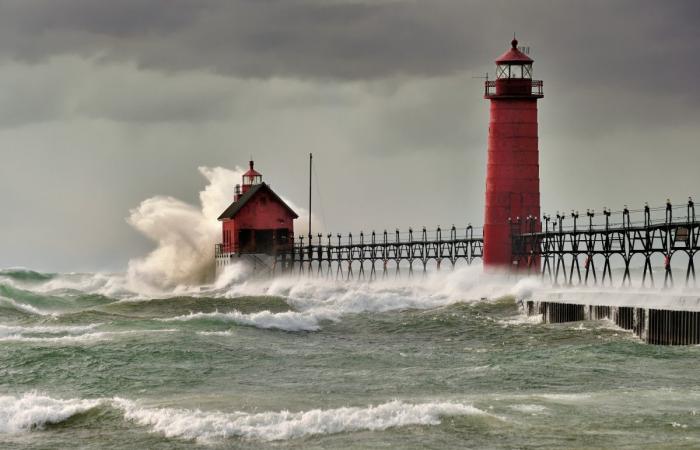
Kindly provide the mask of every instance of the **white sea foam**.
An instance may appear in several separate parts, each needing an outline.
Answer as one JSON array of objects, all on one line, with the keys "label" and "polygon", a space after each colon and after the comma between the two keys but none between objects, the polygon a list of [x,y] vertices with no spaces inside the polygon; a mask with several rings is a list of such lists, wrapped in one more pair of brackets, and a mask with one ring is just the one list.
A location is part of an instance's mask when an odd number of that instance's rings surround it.
[{"label": "white sea foam", "polygon": [[35,393],[26,393],[21,396],[0,396],[0,433],[17,433],[42,428],[48,424],[59,423],[77,414],[83,413],[100,405],[102,400],[92,400],[72,399],[66,400],[56,399]]},{"label": "white sea foam", "polygon": [[155,333],[168,333],[178,331],[173,329],[164,329],[162,330],[140,330],[110,331],[98,332],[75,335],[43,337],[33,336],[28,336],[21,334],[13,334],[4,336],[0,336],[0,342],[22,342],[33,343],[56,344],[76,344],[97,342],[107,340],[111,340],[117,337],[123,336],[148,334]]},{"label": "white sea foam", "polygon": [[0,337],[11,335],[19,335],[52,334],[81,334],[102,325],[101,323],[93,323],[95,324],[71,326],[30,326],[8,325],[0,325]]},{"label": "white sea foam", "polygon": [[278,329],[288,331],[317,331],[320,327],[316,317],[312,315],[292,311],[277,313],[273,313],[268,310],[258,312],[249,314],[245,314],[238,311],[226,312],[228,313],[216,312],[206,313],[202,312],[162,319],[158,320],[169,322],[176,321],[207,320],[214,320],[226,322],[232,322],[244,325],[248,325],[265,329]]},{"label": "white sea foam", "polygon": [[527,316],[526,314],[522,313],[522,314],[507,319],[497,320],[497,323],[506,326],[534,324],[538,324],[542,323],[543,319],[542,315]]},{"label": "white sea foam", "polygon": [[77,414],[83,413],[99,406],[111,406],[122,411],[125,419],[149,427],[155,432],[170,437],[204,442],[232,437],[266,441],[287,440],[311,435],[328,434],[366,430],[376,431],[410,425],[439,425],[442,417],[471,415],[496,417],[467,404],[450,402],[409,403],[397,400],[375,406],[361,407],[345,407],[325,410],[319,409],[298,412],[276,411],[257,413],[208,411],[171,408],[143,407],[140,402],[121,398],[73,399],[58,399],[33,392],[16,396],[8,395],[0,396],[0,433],[15,433],[26,432],[64,421]]},{"label": "white sea foam", "polygon": [[515,405],[511,405],[510,408],[516,411],[529,414],[535,414],[542,413],[548,410],[548,408],[542,405],[532,404],[517,404]]},{"label": "white sea foam", "polygon": [[513,280],[499,274],[484,274],[480,265],[449,271],[428,273],[424,278],[380,280],[372,283],[328,280],[317,278],[282,277],[264,281],[248,281],[229,285],[225,288],[208,294],[230,297],[265,295],[285,297],[291,306],[305,316],[307,321],[311,317],[318,322],[324,320],[339,320],[343,315],[370,312],[382,312],[407,309],[429,309],[441,307],[460,302],[476,302],[488,299],[496,299],[508,296],[517,298],[526,294],[537,281],[529,280]]},{"label": "white sea foam", "polygon": [[540,397],[550,401],[573,402],[577,402],[591,398],[591,394],[585,393],[573,393],[571,394],[560,393],[556,394],[538,394],[534,396]]},{"label": "white sea foam", "polygon": [[229,413],[167,408],[144,408],[129,400],[115,399],[115,404],[124,410],[125,418],[145,426],[150,426],[153,430],[166,436],[191,440],[206,441],[231,437],[238,437],[265,441],[286,440],[310,435],[329,434],[362,430],[384,430],[389,428],[411,425],[438,425],[443,416],[476,415],[488,414],[470,405],[458,403],[431,403],[413,404],[397,401],[364,408],[350,407],[324,410],[318,409],[299,412],[266,412],[254,414],[239,412]]},{"label": "white sea foam", "polygon": [[228,331],[201,331],[196,333],[196,334],[204,336],[232,336],[233,334],[234,333],[230,330],[226,330]]}]

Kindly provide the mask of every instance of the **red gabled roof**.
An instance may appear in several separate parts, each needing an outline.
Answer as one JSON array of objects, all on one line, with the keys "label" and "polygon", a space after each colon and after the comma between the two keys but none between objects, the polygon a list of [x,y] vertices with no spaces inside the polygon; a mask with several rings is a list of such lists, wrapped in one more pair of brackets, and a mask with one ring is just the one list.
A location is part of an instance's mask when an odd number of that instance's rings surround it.
[{"label": "red gabled roof", "polygon": [[518,41],[514,38],[512,42],[511,41],[512,48],[500,56],[495,62],[498,64],[510,63],[513,64],[528,64],[534,62],[531,58],[522,52],[517,48]]},{"label": "red gabled roof", "polygon": [[294,219],[298,218],[298,215],[264,182],[253,186],[236,201],[233,202],[218,218],[219,221],[226,219],[233,219],[248,201],[252,198],[259,192],[263,190],[267,192],[279,203],[290,212]]}]

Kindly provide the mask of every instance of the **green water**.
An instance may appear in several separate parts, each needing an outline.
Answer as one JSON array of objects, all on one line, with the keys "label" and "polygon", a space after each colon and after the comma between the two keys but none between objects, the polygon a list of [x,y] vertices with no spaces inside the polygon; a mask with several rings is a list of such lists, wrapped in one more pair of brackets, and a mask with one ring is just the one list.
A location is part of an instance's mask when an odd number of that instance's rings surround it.
[{"label": "green water", "polygon": [[[552,325],[534,323],[523,316],[512,297],[480,301],[445,296],[419,308],[421,289],[322,286],[298,294],[305,301],[293,301],[292,296],[240,296],[225,292],[205,292],[201,295],[129,301],[79,289],[43,289],[53,276],[3,273],[0,290],[0,448],[614,448],[700,448],[700,347],[651,347],[605,321]],[[341,308],[337,315],[283,316],[289,311],[306,314],[315,294],[326,309],[345,304],[349,296],[364,307]],[[372,306],[389,298],[400,306],[401,296],[416,297],[409,302],[414,307],[383,310]],[[267,320],[254,314],[270,310]],[[181,318],[195,312],[212,314]],[[296,328],[312,329],[316,331],[286,331]]]}]

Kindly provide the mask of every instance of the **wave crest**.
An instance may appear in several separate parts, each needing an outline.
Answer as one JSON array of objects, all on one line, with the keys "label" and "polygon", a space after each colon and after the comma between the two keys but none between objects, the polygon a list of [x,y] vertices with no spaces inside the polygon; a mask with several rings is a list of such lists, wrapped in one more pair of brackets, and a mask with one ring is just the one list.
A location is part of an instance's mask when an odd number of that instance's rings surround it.
[{"label": "wave crest", "polygon": [[296,412],[283,411],[252,414],[241,412],[228,413],[168,408],[141,408],[131,401],[115,398],[116,405],[124,410],[125,418],[145,426],[150,426],[153,430],[166,436],[191,440],[206,441],[231,437],[239,437],[267,441],[286,440],[310,435],[329,434],[363,430],[380,431],[390,428],[411,425],[438,425],[443,416],[478,415],[488,414],[470,405],[452,402],[412,404],[396,400],[376,406],[370,406],[365,408],[351,407],[324,410],[316,409],[308,411]]},{"label": "wave crest", "polygon": [[41,429],[48,425],[62,422],[78,414],[86,412],[98,406],[103,402],[99,399],[95,400],[72,399],[66,400],[56,399],[34,393],[25,393],[21,397],[11,396],[0,396],[0,433],[15,433],[37,429]]},{"label": "wave crest", "polygon": [[243,325],[247,325],[265,329],[277,329],[287,331],[316,331],[320,328],[317,318],[313,315],[291,311],[278,313],[273,313],[268,310],[262,311],[255,313],[245,314],[235,310],[227,313],[217,312],[206,313],[200,312],[170,318],[158,319],[167,322],[177,321],[212,320],[237,323]]},{"label": "wave crest", "polygon": [[34,271],[29,269],[21,268],[10,268],[6,269],[0,270],[0,276],[16,280],[27,281],[44,281],[52,279],[56,275],[52,273],[45,273]]}]

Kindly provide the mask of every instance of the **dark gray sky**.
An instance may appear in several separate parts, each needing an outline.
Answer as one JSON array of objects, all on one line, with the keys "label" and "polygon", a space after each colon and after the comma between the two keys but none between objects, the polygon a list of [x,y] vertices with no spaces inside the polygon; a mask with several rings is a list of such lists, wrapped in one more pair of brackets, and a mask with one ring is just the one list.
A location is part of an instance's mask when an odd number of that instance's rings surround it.
[{"label": "dark gray sky", "polygon": [[488,108],[481,81],[472,77],[494,72],[493,60],[508,47],[514,31],[535,60],[535,77],[544,80],[545,98],[540,101],[541,178],[543,210],[548,211],[663,203],[667,197],[679,202],[700,192],[700,88],[700,1],[512,1],[212,0],[0,0],[0,267],[21,265],[44,270],[122,270],[130,258],[144,254],[152,245],[125,222],[130,210],[152,195],[170,195],[195,204],[205,182],[196,167],[245,165],[251,154],[268,183],[297,204],[305,205],[307,153],[314,152],[326,228],[341,232],[426,225],[477,224],[482,221]]}]

